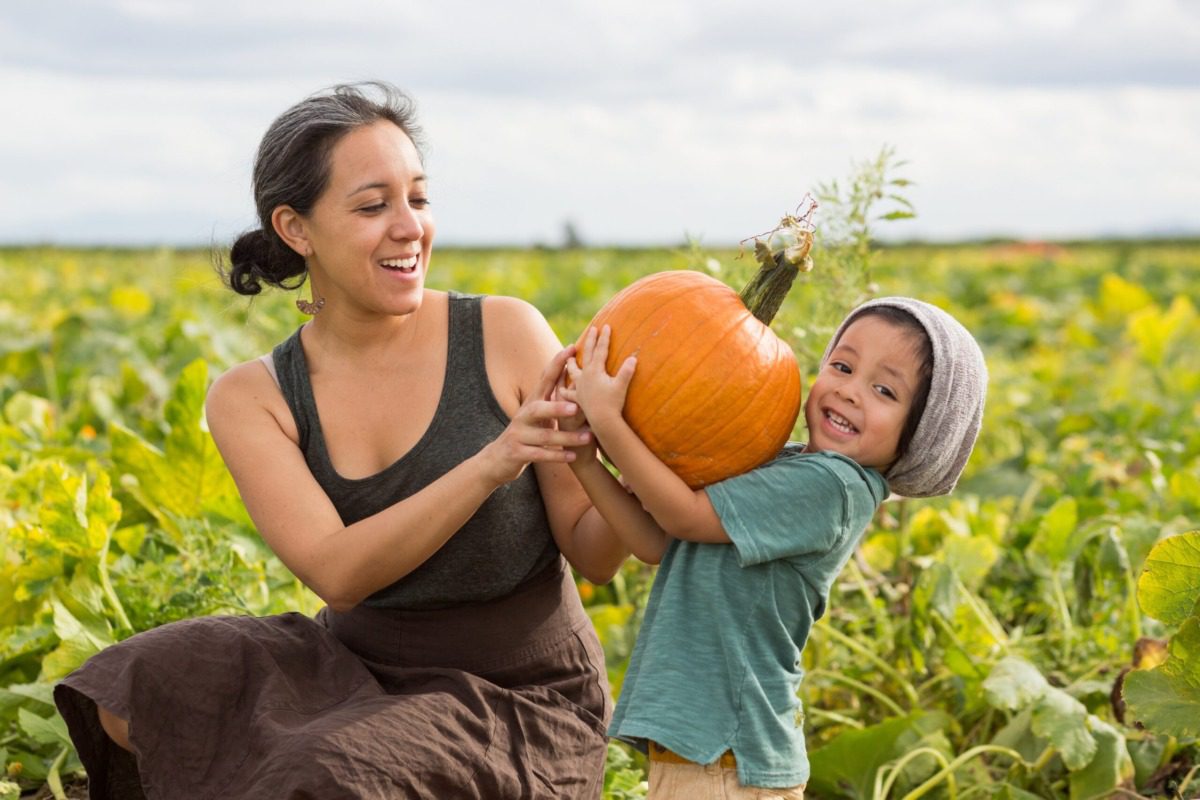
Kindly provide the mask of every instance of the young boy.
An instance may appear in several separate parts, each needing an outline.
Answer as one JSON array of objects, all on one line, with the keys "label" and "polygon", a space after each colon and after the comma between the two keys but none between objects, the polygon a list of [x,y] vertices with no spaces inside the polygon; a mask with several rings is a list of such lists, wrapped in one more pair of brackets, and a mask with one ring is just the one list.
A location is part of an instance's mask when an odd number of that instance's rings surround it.
[{"label": "young boy", "polygon": [[[622,418],[622,407],[637,361],[631,356],[612,377],[604,371],[610,331],[590,329],[581,347],[581,366],[567,362],[573,386],[561,393],[578,404],[594,439],[571,464],[598,512],[635,555],[650,564],[661,561],[609,734],[649,752],[651,798],[764,797],[801,798],[810,772],[801,728],[797,721],[800,654],[814,621],[823,615],[830,587],[888,492],[910,497],[950,493],[973,447],[981,421],[987,378],[983,357],[973,337],[947,312],[911,298],[883,298],[863,304],[847,316],[831,340],[805,404],[809,443],[789,446],[774,460],[752,471],[693,491],[650,452]],[[620,472],[631,496],[594,456],[597,442]]]}]

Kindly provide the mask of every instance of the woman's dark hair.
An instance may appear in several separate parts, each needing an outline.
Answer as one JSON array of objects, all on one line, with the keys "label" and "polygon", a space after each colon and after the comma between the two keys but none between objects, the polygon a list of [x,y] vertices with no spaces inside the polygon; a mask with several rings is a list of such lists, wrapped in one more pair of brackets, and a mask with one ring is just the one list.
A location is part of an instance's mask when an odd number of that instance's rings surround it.
[{"label": "woman's dark hair", "polygon": [[307,276],[304,258],[285,244],[272,227],[271,215],[278,206],[287,205],[303,216],[309,214],[331,178],[331,152],[343,136],[358,128],[385,120],[396,125],[411,139],[423,159],[421,135],[412,99],[388,82],[370,82],[337,85],[312,95],[288,109],[273,122],[264,135],[258,149],[253,170],[253,193],[260,227],[240,235],[229,250],[229,268],[218,267],[229,286],[241,295],[257,295],[266,284],[292,290],[302,284]]},{"label": "woman's dark hair", "polygon": [[918,383],[898,443],[896,458],[897,462],[906,452],[925,410],[931,384],[933,371],[933,352],[931,340],[923,325],[913,315],[902,309],[894,306],[879,305],[869,307],[855,316],[855,320],[870,316],[877,316],[882,318],[905,331],[911,337],[918,360]]}]

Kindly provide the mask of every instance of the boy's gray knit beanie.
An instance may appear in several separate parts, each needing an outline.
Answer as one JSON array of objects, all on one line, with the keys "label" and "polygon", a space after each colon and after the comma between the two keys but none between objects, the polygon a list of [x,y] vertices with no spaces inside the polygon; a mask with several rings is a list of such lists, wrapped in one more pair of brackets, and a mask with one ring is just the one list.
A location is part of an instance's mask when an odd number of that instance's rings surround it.
[{"label": "boy's gray knit beanie", "polygon": [[823,366],[847,327],[867,308],[887,305],[911,314],[923,327],[930,339],[933,356],[931,383],[925,409],[904,455],[885,472],[892,493],[907,497],[924,497],[948,494],[955,486],[966,464],[980,429],[988,379],[987,368],[981,351],[973,336],[950,314],[928,303],[907,297],[886,297],[868,301],[852,311],[838,328],[826,349],[821,362]]}]

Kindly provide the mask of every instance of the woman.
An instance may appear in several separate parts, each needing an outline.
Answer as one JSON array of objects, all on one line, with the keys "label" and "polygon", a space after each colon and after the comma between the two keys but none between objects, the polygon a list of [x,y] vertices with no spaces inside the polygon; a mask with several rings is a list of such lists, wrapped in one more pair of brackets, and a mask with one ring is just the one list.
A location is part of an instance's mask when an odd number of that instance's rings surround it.
[{"label": "woman", "polygon": [[275,120],[260,144],[253,183],[261,228],[242,236],[231,250],[230,286],[243,295],[309,280],[314,299],[297,304],[314,317],[269,356],[232,368],[212,385],[206,406],[209,427],[261,535],[283,562],[328,604],[314,621],[299,615],[191,619],[136,636],[97,655],[56,687],[56,700],[89,774],[91,797],[208,798],[595,797],[601,789],[610,702],[601,651],[562,556],[593,582],[609,580],[627,553],[595,513],[567,465],[586,433],[560,431],[555,422],[576,407],[553,399],[554,384],[569,356],[535,308],[512,298],[467,296],[426,289],[434,227],[411,102],[388,84],[336,87],[299,103]]}]

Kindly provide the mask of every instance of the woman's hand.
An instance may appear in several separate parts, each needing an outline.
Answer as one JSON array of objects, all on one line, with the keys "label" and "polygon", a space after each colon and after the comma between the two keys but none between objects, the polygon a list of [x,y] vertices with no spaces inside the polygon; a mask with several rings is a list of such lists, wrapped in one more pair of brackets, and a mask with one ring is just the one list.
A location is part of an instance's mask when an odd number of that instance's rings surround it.
[{"label": "woman's hand", "polygon": [[[499,485],[517,479],[529,463],[566,463],[574,460],[577,456],[573,448],[588,444],[592,438],[587,429],[568,429],[571,420],[580,410],[577,403],[555,398],[555,390],[565,365],[574,356],[575,350],[573,344],[557,353],[542,373],[535,391],[525,400],[501,435],[482,449],[478,456],[482,461],[486,474]],[[564,421],[567,427],[559,426]]]},{"label": "woman's hand", "polygon": [[628,388],[636,369],[636,356],[630,356],[621,365],[615,375],[610,375],[605,371],[611,332],[606,324],[599,332],[593,327],[588,330],[584,337],[580,354],[581,366],[576,365],[573,359],[566,363],[566,370],[574,385],[573,397],[594,429],[615,417],[620,417],[627,396]]}]

